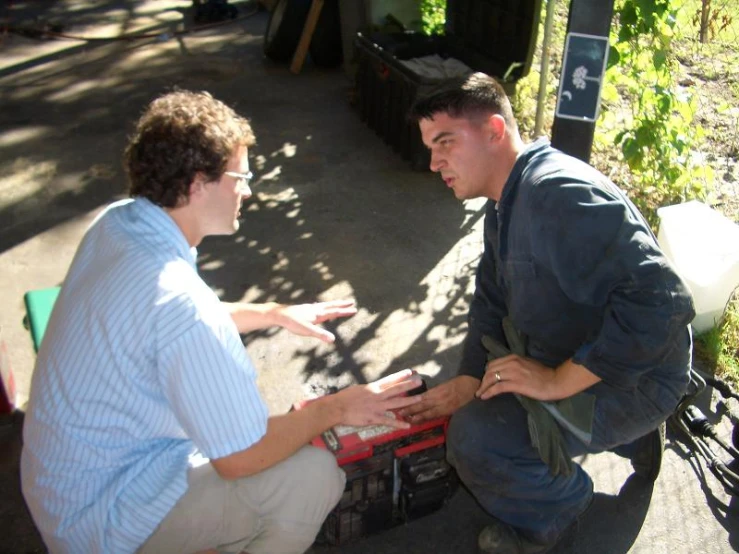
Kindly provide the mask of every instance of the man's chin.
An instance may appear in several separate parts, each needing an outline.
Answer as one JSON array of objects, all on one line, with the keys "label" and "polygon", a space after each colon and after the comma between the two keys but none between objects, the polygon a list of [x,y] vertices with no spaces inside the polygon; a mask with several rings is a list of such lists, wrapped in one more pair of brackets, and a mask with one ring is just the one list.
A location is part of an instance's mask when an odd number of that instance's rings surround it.
[{"label": "man's chin", "polygon": [[225,228],[209,233],[209,236],[230,236],[236,234],[240,228],[240,223],[236,220],[231,228]]}]

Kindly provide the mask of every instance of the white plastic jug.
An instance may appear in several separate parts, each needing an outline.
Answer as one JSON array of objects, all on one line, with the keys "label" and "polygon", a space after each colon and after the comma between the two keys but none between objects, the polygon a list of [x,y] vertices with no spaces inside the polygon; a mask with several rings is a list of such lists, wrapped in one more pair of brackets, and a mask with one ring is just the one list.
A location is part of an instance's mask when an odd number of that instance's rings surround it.
[{"label": "white plastic jug", "polygon": [[660,221],[658,239],[660,246],[689,287],[693,295],[697,315],[692,323],[695,334],[699,334],[708,330],[718,323],[733,292],[739,284],[739,226],[706,204],[696,201],[660,208],[657,212]]}]

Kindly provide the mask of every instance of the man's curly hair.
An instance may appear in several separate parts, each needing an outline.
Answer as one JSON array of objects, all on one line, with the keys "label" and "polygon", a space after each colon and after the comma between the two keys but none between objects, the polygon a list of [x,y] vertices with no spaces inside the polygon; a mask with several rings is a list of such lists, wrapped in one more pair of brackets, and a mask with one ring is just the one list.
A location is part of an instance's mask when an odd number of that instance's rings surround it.
[{"label": "man's curly hair", "polygon": [[172,208],[188,200],[190,186],[199,171],[210,181],[218,180],[226,169],[227,163],[239,147],[249,147],[255,144],[255,138],[248,120],[238,115],[232,109],[205,92],[176,91],[159,97],[149,105],[137,123],[135,131],[125,150],[124,164],[129,180],[129,194],[133,197],[144,197],[161,207]]}]

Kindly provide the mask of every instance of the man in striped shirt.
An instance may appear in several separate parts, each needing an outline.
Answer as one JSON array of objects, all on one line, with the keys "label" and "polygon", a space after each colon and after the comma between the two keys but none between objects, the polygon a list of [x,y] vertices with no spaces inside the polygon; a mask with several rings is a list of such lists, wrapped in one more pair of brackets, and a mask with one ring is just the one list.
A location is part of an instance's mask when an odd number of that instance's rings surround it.
[{"label": "man in striped shirt", "polygon": [[343,493],[345,477],[330,454],[307,445],[312,438],[336,424],[407,424],[386,417],[386,412],[418,401],[403,394],[421,383],[407,370],[372,385],[354,386],[309,404],[305,409],[270,417],[256,386],[256,373],[238,334],[275,325],[331,343],[334,337],[319,323],[356,313],[352,302],[341,301],[292,306],[223,304],[197,274],[195,247],[208,235],[232,235],[238,230],[241,201],[250,196],[248,150],[255,140],[248,121],[208,94],[179,91],[154,100],[142,116],[124,155],[132,198],[111,205],[96,219],[81,243],[64,282],[39,353],[25,425],[21,473],[24,497],[51,553],[131,553],[246,552],[250,554],[303,552],[311,545],[323,520]]}]

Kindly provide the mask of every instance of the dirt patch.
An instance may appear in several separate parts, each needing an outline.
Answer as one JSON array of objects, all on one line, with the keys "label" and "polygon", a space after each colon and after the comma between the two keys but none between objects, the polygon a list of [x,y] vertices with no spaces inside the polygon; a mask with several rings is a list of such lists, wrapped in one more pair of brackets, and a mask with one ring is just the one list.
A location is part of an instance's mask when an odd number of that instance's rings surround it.
[{"label": "dirt patch", "polygon": [[690,89],[698,98],[698,109],[693,122],[702,128],[705,134],[704,142],[700,149],[704,162],[712,167],[714,172],[714,189],[708,199],[715,208],[734,221],[739,223],[739,74],[737,70],[739,55],[736,45],[715,42],[704,45],[690,43],[679,48],[677,57],[680,64],[679,85]]}]

